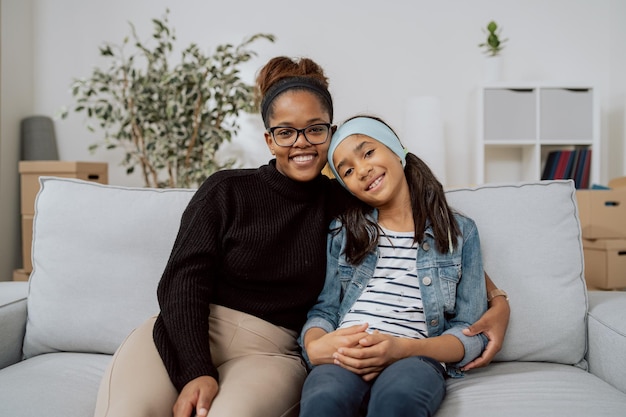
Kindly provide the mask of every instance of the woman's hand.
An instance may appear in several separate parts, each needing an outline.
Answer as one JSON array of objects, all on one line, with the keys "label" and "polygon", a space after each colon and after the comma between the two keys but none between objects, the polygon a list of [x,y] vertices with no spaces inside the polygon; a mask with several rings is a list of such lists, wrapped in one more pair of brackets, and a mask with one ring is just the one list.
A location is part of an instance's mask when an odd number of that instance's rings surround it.
[{"label": "woman's hand", "polygon": [[322,328],[312,328],[307,331],[304,338],[305,348],[310,362],[314,365],[333,363],[333,356],[339,348],[346,347],[358,347],[360,340],[368,334],[364,331],[367,329],[367,324],[362,324],[336,330],[327,334]]},{"label": "woman's hand", "polygon": [[[187,383],[182,390],[173,408],[173,417],[188,417],[192,415],[196,415],[199,417],[206,417],[213,401],[218,392],[218,383],[213,377],[207,376],[201,376]],[[192,414],[194,410],[195,414]]]},{"label": "woman's hand", "polygon": [[510,307],[508,301],[503,297],[495,297],[491,302],[490,308],[484,313],[482,317],[468,328],[462,331],[467,336],[473,336],[482,333],[488,338],[488,344],[481,356],[466,365],[463,369],[464,371],[485,366],[489,364],[497,353],[501,350],[508,325],[510,313]]}]

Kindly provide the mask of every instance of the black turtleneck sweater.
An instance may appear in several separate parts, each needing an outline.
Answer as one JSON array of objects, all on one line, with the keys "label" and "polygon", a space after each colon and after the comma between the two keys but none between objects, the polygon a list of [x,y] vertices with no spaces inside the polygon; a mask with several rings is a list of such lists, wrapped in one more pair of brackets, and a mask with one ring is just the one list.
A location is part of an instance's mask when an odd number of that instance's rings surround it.
[{"label": "black turtleneck sweater", "polygon": [[161,311],[154,328],[154,341],[172,381],[179,392],[189,380],[207,374],[218,379],[218,371],[212,362],[208,339],[209,304],[215,304],[248,313],[277,325],[299,331],[323,286],[326,266],[326,238],[329,222],[344,203],[346,194],[336,183],[321,175],[310,183],[293,181],[276,170],[274,160],[268,165],[255,169],[227,170],[217,172],[207,179],[192,198],[182,217],[180,228],[157,291]]}]

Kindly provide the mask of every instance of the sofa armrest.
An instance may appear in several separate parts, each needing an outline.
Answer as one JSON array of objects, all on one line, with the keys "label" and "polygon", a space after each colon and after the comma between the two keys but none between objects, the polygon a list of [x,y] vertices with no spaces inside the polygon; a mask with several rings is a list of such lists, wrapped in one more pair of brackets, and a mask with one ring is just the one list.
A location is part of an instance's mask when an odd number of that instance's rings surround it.
[{"label": "sofa armrest", "polygon": [[611,292],[591,291],[588,293],[589,303],[588,326],[588,344],[587,359],[589,366],[589,371],[622,391],[626,393],[626,351],[626,292],[617,291]]},{"label": "sofa armrest", "polygon": [[27,306],[28,282],[0,282],[0,369],[18,362],[22,359],[22,349],[25,332],[27,315]]}]

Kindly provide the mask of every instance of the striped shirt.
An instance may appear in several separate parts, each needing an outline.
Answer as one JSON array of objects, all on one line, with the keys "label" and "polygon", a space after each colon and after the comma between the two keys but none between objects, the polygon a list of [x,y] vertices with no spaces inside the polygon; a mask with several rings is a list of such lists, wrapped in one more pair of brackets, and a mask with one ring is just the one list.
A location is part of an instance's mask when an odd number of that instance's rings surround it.
[{"label": "striped shirt", "polygon": [[368,331],[377,330],[381,332],[395,336],[415,338],[424,338],[428,337],[416,268],[416,261],[419,247],[413,242],[414,234],[409,232],[405,233],[388,231],[383,229],[384,233],[379,240],[379,259],[373,276],[359,298],[354,304],[344,318],[339,327],[345,327],[366,322],[369,326]]}]

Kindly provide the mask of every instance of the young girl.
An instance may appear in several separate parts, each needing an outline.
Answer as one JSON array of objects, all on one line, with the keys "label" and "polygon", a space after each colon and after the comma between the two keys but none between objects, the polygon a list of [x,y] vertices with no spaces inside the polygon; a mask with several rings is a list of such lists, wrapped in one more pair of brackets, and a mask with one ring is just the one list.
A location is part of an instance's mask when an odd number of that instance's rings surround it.
[{"label": "young girl", "polygon": [[300,416],[419,416],[433,415],[445,397],[445,376],[462,376],[461,368],[481,354],[487,341],[483,335],[467,336],[461,331],[478,319],[487,310],[486,291],[478,232],[473,220],[452,211],[447,204],[443,188],[426,164],[413,154],[406,152],[395,133],[382,120],[372,117],[356,117],[347,121],[333,136],[328,154],[329,166],[340,183],[365,204],[345,212],[331,227],[327,248],[328,262],[325,286],[302,331],[302,339],[308,361],[314,366],[303,387]]}]

